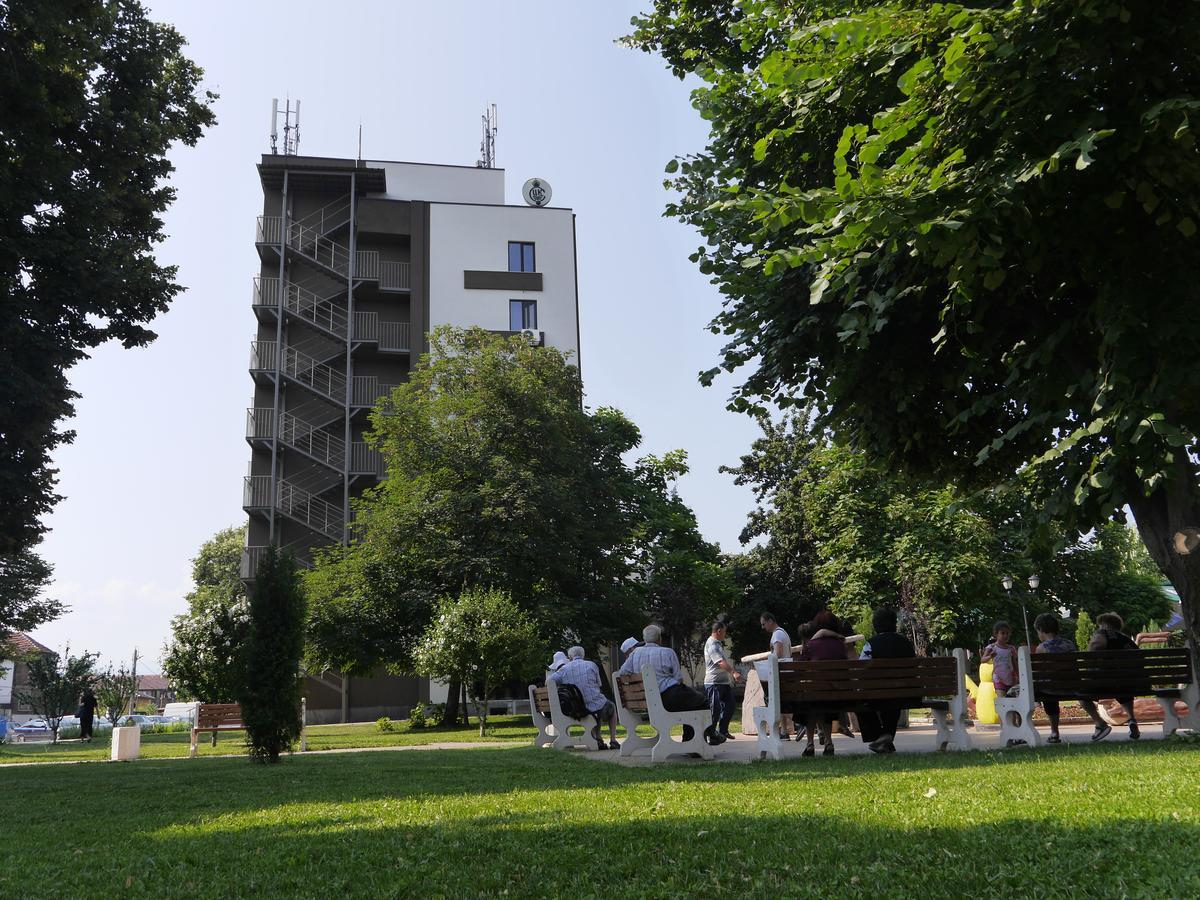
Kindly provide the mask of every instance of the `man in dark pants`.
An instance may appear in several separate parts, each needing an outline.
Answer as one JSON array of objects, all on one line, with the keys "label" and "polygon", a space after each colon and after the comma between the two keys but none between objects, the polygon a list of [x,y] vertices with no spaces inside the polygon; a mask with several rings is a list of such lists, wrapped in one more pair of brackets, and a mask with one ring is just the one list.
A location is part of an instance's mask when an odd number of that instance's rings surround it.
[{"label": "man in dark pants", "polygon": [[[897,702],[877,701],[868,708],[859,711],[860,733],[863,740],[873,752],[881,753],[895,752],[894,740],[901,709]],[[875,633],[866,641],[860,659],[883,659],[914,658],[916,654],[910,641],[896,632],[897,614],[891,609],[878,609],[873,616],[873,628]]]},{"label": "man in dark pants", "polygon": [[742,677],[726,656],[723,643],[727,635],[727,624],[719,618],[712,623],[711,634],[704,647],[705,671],[704,687],[708,703],[712,711],[712,726],[722,736],[727,739],[731,738],[729,727],[734,708],[733,683],[742,681]]},{"label": "man in dark pants", "polygon": [[[619,675],[641,674],[642,666],[647,665],[654,669],[658,679],[663,706],[667,711],[683,711],[708,709],[707,699],[701,692],[681,682],[681,672],[676,654],[670,647],[660,647],[661,629],[652,623],[643,630],[643,645],[632,650],[618,671]],[[705,740],[714,746],[724,743],[725,739],[710,725],[704,732]],[[694,735],[694,730],[689,726],[683,726],[683,740],[690,740]]]}]

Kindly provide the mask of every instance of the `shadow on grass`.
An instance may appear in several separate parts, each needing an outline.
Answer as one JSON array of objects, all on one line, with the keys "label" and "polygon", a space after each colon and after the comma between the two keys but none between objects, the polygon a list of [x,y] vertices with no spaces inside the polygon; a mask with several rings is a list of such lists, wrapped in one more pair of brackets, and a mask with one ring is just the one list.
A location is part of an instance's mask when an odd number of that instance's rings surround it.
[{"label": "shadow on grass", "polygon": [[[150,894],[289,896],[470,896],[508,893],[520,896],[654,896],[737,893],[759,896],[957,896],[1013,893],[1034,896],[1195,896],[1198,876],[1193,857],[1200,833],[1197,823],[1119,817],[1076,826],[1062,822],[997,815],[990,822],[948,825],[933,821],[855,821],[852,816],[809,813],[755,816],[724,810],[721,796],[713,794],[712,809],[662,809],[652,803],[608,821],[580,821],[580,808],[560,805],[532,810],[508,809],[493,802],[487,815],[469,808],[300,810],[285,819],[268,813],[222,817],[199,826],[173,826],[130,834],[112,844],[118,855],[90,854],[78,867],[89,884],[137,887]],[[1115,847],[1125,860],[1142,860],[1144,865],[1111,865]],[[118,854],[123,847],[136,854],[133,866]]]}]

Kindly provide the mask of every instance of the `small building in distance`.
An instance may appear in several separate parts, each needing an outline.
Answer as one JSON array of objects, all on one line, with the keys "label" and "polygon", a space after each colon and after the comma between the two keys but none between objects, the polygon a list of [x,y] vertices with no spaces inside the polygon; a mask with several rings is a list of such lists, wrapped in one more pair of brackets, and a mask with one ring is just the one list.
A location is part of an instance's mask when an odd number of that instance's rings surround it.
[{"label": "small building in distance", "polygon": [[25,633],[15,632],[0,637],[0,681],[0,718],[6,718],[18,724],[36,717],[32,705],[19,699],[20,695],[29,693],[28,666],[24,659],[33,654],[53,654],[51,650]]}]

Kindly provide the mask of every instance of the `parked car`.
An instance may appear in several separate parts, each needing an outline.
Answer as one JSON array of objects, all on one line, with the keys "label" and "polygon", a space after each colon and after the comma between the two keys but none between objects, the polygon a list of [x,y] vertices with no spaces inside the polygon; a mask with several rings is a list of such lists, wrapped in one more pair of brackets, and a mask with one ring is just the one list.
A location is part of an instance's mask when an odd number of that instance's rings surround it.
[{"label": "parked car", "polygon": [[42,719],[34,719],[14,726],[11,730],[13,734],[26,736],[33,735],[49,735],[50,729],[46,722]]},{"label": "parked car", "polygon": [[119,726],[125,726],[136,725],[140,728],[144,729],[155,724],[152,720],[153,717],[143,714],[131,714],[123,717],[118,722]]}]

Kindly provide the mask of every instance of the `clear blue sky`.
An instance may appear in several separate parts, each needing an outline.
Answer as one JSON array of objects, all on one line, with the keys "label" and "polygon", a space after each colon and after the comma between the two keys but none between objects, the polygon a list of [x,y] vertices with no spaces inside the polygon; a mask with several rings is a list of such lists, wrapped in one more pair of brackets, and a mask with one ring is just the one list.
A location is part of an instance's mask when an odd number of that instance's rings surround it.
[{"label": "clear blue sky", "polygon": [[254,322],[250,307],[251,276],[257,269],[252,230],[262,201],[254,162],[266,150],[272,96],[302,99],[302,154],[354,157],[360,120],[364,157],[473,165],[478,156],[481,114],[489,101],[499,104],[498,164],[507,170],[508,203],[520,203],[519,188],[533,174],[551,181],[555,203],[577,211],[583,373],[589,406],[619,406],[642,428],[645,453],[686,448],[693,471],[680,487],[708,538],[733,551],[752,498],[716,469],[737,459],[757,433],[752,421],[724,410],[730,383],[702,389],[696,373],[715,364],[721,340],[704,330],[720,298],[687,258],[699,239],[681,224],[664,218],[663,167],[672,156],[702,148],[707,128],[688,102],[688,90],[655,58],[614,45],[643,3],[287,2],[163,2],[150,2],[153,18],[174,24],[189,41],[188,54],[206,70],[205,86],[219,93],[218,123],[195,148],[175,150],[177,201],[167,214],[160,261],[177,266],[186,291],[154,326],[160,337],[147,349],[102,348],[71,374],[81,395],[73,423],[79,437],[57,455],[63,495],[42,550],[57,571],[51,593],[73,606],[72,612],[34,634],[51,647],[98,650],[107,658],[126,659],[136,643],[151,672],[190,583],[190,560],[201,543],[220,528],[244,522],[240,484],[250,455],[242,436],[252,386],[246,367]]}]

